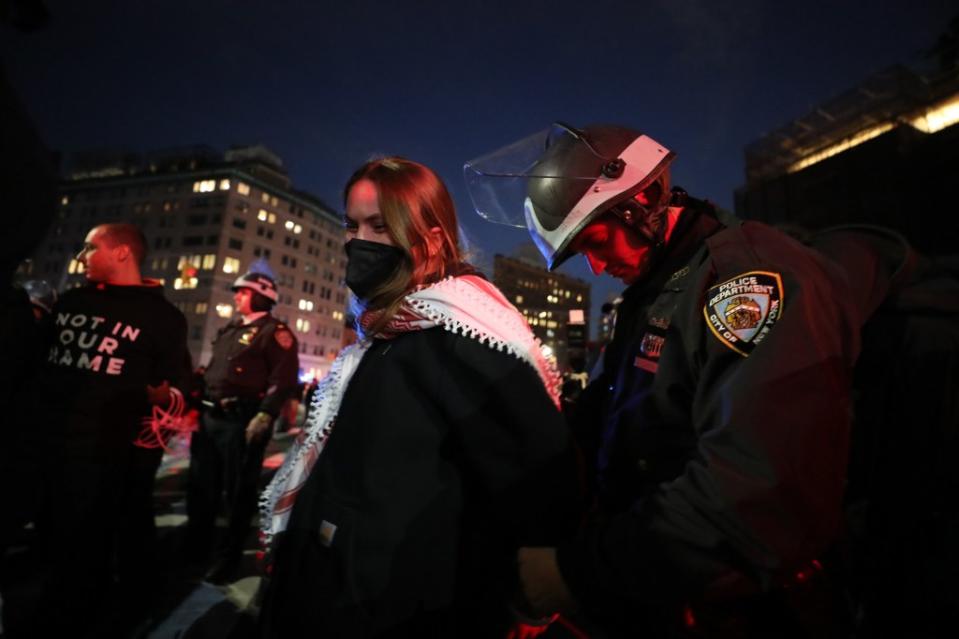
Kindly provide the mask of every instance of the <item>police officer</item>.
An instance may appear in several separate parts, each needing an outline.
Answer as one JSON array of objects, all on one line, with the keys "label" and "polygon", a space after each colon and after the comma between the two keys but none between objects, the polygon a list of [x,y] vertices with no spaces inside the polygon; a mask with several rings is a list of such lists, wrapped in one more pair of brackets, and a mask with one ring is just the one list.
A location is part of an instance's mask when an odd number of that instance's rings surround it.
[{"label": "police officer", "polygon": [[224,583],[234,576],[241,560],[244,541],[255,510],[264,451],[272,435],[271,428],[283,405],[296,390],[298,365],[297,342],[289,328],[269,313],[278,299],[275,282],[268,274],[248,271],[233,284],[236,318],[220,330],[214,344],[213,355],[204,375],[203,409],[200,428],[192,437],[188,500],[188,549],[195,559],[205,558],[214,540],[215,521],[224,489],[229,512],[228,528],[219,548],[218,556],[206,579],[214,583]]},{"label": "police officer", "polygon": [[670,185],[669,168],[675,154],[645,134],[625,127],[600,125],[580,129],[562,125],[467,164],[466,174],[477,209],[485,217],[499,221],[509,206],[506,187],[496,192],[497,178],[505,185],[525,175],[525,224],[552,271],[575,253],[583,254],[595,275],[606,271],[626,284],[600,376],[583,392],[569,418],[594,464],[594,506],[580,534],[555,548],[523,548],[519,554],[519,572],[528,612],[544,616],[558,611],[574,614],[598,636],[832,636],[844,623],[822,570],[823,556],[838,537],[850,428],[850,371],[857,354],[860,317],[835,265],[780,232],[757,222],[742,222]]}]

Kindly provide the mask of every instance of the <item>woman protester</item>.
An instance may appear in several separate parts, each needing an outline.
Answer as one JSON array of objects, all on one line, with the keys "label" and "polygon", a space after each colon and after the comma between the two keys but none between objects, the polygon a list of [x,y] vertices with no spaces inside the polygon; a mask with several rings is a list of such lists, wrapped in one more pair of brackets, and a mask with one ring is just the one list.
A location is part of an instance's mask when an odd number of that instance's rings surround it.
[{"label": "woman protester", "polygon": [[356,171],[345,187],[347,283],[358,301],[360,342],[343,350],[317,391],[308,427],[263,496],[264,537],[270,549],[270,575],[261,607],[260,630],[267,637],[300,635],[304,630],[323,637],[502,637],[511,623],[510,603],[517,591],[514,560],[516,547],[546,545],[568,531],[579,505],[578,473],[571,441],[558,409],[559,377],[519,312],[461,256],[454,205],[445,186],[431,169],[406,159],[391,157],[369,161]]}]

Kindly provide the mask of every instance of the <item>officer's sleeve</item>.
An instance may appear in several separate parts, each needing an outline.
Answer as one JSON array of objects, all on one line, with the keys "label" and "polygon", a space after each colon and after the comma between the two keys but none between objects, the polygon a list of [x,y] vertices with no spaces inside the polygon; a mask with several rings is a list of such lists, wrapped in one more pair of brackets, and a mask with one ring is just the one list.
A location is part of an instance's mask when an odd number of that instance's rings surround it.
[{"label": "officer's sleeve", "polygon": [[267,388],[258,410],[269,413],[274,418],[278,416],[285,401],[296,392],[298,371],[299,367],[297,341],[288,327],[279,322],[274,328],[264,349],[264,355],[267,361]]},{"label": "officer's sleeve", "polygon": [[[784,310],[763,341],[745,356],[735,351],[704,326],[686,345],[692,374],[698,379],[691,407],[692,426],[698,433],[697,451],[678,478],[660,485],[651,495],[608,520],[589,524],[577,539],[558,547],[559,568],[575,596],[597,615],[630,615],[638,604],[655,605],[772,587],[819,555],[835,538],[839,527],[850,427],[850,370],[859,346],[851,311],[825,279],[801,282],[784,278]],[[706,322],[700,301],[699,308],[687,308],[681,317]]]},{"label": "officer's sleeve", "polygon": [[537,372],[525,361],[471,339],[455,338],[449,353],[443,356],[444,368],[438,374],[439,392],[469,480],[468,487],[477,504],[485,504],[483,529],[509,545],[550,545],[571,532],[581,499],[579,468],[571,436],[560,412],[547,393]]}]

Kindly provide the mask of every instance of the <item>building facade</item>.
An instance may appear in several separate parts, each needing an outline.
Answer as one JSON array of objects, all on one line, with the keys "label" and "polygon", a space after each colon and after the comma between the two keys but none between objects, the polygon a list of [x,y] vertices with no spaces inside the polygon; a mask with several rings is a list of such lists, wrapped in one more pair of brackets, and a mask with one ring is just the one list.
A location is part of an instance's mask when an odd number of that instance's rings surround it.
[{"label": "building facade", "polygon": [[868,78],[857,86],[746,147],[746,184],[735,192],[735,211],[741,216],[774,224],[815,229],[847,223],[867,223],[888,226],[903,233],[916,247],[931,255],[959,255],[959,226],[952,221],[951,203],[959,170],[959,67],[954,66],[921,70],[896,66]]},{"label": "building facade", "polygon": [[131,222],[141,227],[147,238],[149,251],[143,267],[144,276],[162,280],[167,298],[185,313],[189,323],[189,346],[195,365],[204,365],[211,359],[213,338],[234,313],[231,285],[256,260],[264,260],[275,276],[280,298],[272,313],[289,325],[298,339],[301,378],[324,376],[344,342],[347,293],[344,283],[345,262],[343,228],[340,217],[316,197],[293,189],[280,159],[261,146],[233,149],[221,155],[203,147],[137,156],[100,154],[72,157],[61,186],[59,213],[33,257],[21,266],[20,279],[45,279],[61,291],[84,282],[82,265],[75,259],[90,228],[105,222]]},{"label": "building facade", "polygon": [[590,285],[585,281],[559,273],[548,271],[537,264],[497,254],[494,258],[493,269],[493,281],[511,303],[523,314],[534,333],[556,358],[560,371],[565,372],[569,370],[580,371],[584,369],[589,332],[590,296]]}]

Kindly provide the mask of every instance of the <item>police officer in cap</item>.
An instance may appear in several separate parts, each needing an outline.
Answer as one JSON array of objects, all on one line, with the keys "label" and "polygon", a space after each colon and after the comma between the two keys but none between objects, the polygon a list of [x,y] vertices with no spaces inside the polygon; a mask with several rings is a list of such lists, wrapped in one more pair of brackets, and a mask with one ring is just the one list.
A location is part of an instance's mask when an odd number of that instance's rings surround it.
[{"label": "police officer in cap", "polygon": [[742,222],[670,185],[671,151],[644,133],[622,126],[596,125],[581,130],[561,124],[466,164],[465,173],[477,212],[493,222],[524,223],[552,271],[574,254],[583,254],[595,275],[606,272],[627,284],[618,308],[613,337],[604,354],[602,373],[582,394],[568,416],[593,467],[593,508],[578,536],[552,548],[524,548],[519,551],[519,576],[529,614],[546,617],[556,611],[576,615],[593,636],[831,636],[842,633],[843,615],[823,573],[823,557],[838,538],[850,429],[850,386],[861,318],[845,279],[833,263],[779,231],[757,222]]},{"label": "police officer in cap", "polygon": [[236,318],[220,330],[213,346],[213,354],[204,376],[203,410],[199,430],[192,436],[188,499],[188,550],[195,560],[207,556],[214,539],[215,519],[225,490],[229,521],[228,528],[219,548],[217,560],[207,575],[207,581],[223,584],[235,577],[252,517],[255,512],[264,451],[272,435],[272,425],[283,405],[296,391],[298,365],[297,342],[290,329],[269,313],[279,298],[275,282],[268,274],[250,270],[233,283]]}]

